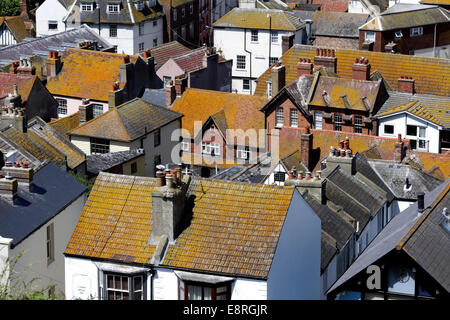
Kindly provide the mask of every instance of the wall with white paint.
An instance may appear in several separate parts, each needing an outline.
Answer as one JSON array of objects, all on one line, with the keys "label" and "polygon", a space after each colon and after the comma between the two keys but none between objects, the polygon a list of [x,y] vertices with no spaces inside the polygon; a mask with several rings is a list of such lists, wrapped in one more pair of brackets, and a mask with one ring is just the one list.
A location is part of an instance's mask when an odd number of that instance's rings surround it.
[{"label": "wall with white paint", "polygon": [[[63,20],[68,13],[68,10],[57,0],[46,0],[40,5],[36,11],[36,36],[39,37],[47,35],[50,35],[62,32],[66,30],[65,24]],[[53,30],[49,30],[48,25],[50,21],[57,21],[57,29]]]}]

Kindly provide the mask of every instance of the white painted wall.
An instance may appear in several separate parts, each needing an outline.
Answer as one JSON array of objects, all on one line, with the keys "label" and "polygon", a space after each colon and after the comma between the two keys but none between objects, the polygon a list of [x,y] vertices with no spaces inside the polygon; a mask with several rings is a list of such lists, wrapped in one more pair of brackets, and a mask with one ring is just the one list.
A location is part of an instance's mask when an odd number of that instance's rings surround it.
[{"label": "white painted wall", "polygon": [[[43,288],[50,285],[56,285],[56,293],[60,292],[64,293],[65,288],[64,259],[63,253],[68,243],[80,216],[86,201],[86,192],[68,206],[55,217],[40,227],[15,247],[9,250],[9,257],[15,257],[24,251],[18,262],[14,270],[19,274],[21,280],[28,282],[34,278],[38,279],[32,284],[38,288]],[[47,226],[52,223],[54,224],[54,261],[47,265],[47,253],[46,248]]]},{"label": "white painted wall", "polygon": [[167,269],[157,268],[157,271],[153,277],[153,300],[178,300],[178,278],[172,270]]},{"label": "white painted wall", "polygon": [[[238,93],[253,94],[256,87],[256,79],[269,68],[269,43],[270,45],[270,56],[280,58],[282,55],[282,36],[295,34],[293,32],[287,31],[278,31],[278,43],[270,43],[269,30],[258,30],[258,42],[251,42],[251,29],[229,28],[214,28],[214,45],[218,50],[222,50],[225,59],[233,59],[232,78],[232,91],[237,90]],[[237,69],[237,55],[242,55],[246,56],[246,69]],[[252,78],[251,91],[243,91],[243,78]],[[267,17],[267,22],[269,25],[269,20]],[[251,54],[246,52],[245,50],[251,52]]]},{"label": "white painted wall", "polygon": [[[68,13],[67,9],[57,0],[47,0],[41,4],[36,11],[36,35],[37,37],[54,34],[65,31],[65,25],[63,19]],[[48,30],[48,21],[58,21],[58,30]]]},{"label": "white painted wall", "polygon": [[294,193],[288,210],[269,273],[267,284],[268,290],[267,299],[278,299],[317,300],[321,299],[320,284],[321,236],[321,222],[319,218],[298,192],[295,188]]},{"label": "white painted wall", "polygon": [[[79,107],[82,103],[82,99],[87,98],[89,99],[89,97],[83,97],[75,98],[63,96],[54,95],[55,100],[56,99],[63,99],[67,101],[67,114],[62,114],[58,113],[58,118],[61,118],[72,115],[75,113],[79,111]],[[97,104],[101,104],[103,107],[103,113],[107,112],[109,110],[109,106],[107,102],[101,102],[99,101],[91,100],[91,102]]]},{"label": "white painted wall", "polygon": [[99,297],[98,268],[91,260],[71,257],[64,257],[65,265],[65,294],[66,300],[70,300],[79,299],[83,300],[92,299],[98,299]]},{"label": "white painted wall", "polygon": [[[402,138],[409,139],[418,139],[418,136],[410,136],[406,134],[406,126],[411,125],[418,126],[426,128],[425,138],[428,142],[428,150],[422,150],[425,151],[435,153],[439,153],[440,149],[439,136],[439,128],[435,125],[425,121],[417,117],[407,113],[403,113],[394,115],[379,119],[378,124],[378,131],[380,136],[385,137],[397,137],[400,133],[402,136]],[[385,133],[384,128],[385,125],[394,125],[394,134],[389,134]],[[417,130],[417,135],[419,134],[419,130]]]},{"label": "white painted wall", "polygon": [[17,44],[17,41],[13,35],[7,27],[5,22],[0,28],[0,47],[3,46],[5,46]]},{"label": "white painted wall", "polygon": [[[284,184],[284,183],[285,182],[275,181],[275,173],[278,172],[282,172],[287,173],[283,165],[279,162],[278,163],[273,169],[270,173],[270,174],[263,183],[271,185],[274,184],[281,186],[285,185]],[[287,179],[286,175],[285,178]]]}]

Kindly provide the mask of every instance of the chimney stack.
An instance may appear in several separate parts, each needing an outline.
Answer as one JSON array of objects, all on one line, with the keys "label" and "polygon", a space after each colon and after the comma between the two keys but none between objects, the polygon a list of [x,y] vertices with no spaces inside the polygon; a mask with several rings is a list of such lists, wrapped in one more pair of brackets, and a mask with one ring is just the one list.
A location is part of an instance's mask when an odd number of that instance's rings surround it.
[{"label": "chimney stack", "polygon": [[316,48],[316,55],[314,58],[314,64],[317,68],[319,66],[326,69],[329,72],[336,73],[337,63],[337,59],[335,55],[335,49]]},{"label": "chimney stack", "polygon": [[8,180],[14,179],[18,185],[24,186],[28,190],[32,190],[33,183],[34,169],[29,167],[30,165],[28,161],[15,161],[12,167],[11,162],[7,162],[7,163],[1,170],[1,174],[6,177],[11,178]]},{"label": "chimney stack", "polygon": [[216,52],[214,47],[212,47],[206,49],[205,53],[202,58],[202,64],[204,68],[207,68],[212,67],[213,63],[217,65],[218,61],[218,55]]},{"label": "chimney stack", "polygon": [[394,149],[394,161],[397,163],[401,163],[403,159],[403,148],[404,144],[401,137],[401,134],[398,134],[397,142],[395,144]]},{"label": "chimney stack", "polygon": [[94,118],[93,109],[93,104],[89,102],[91,101],[88,99],[82,99],[82,103],[79,107],[79,123],[80,125],[93,119]]},{"label": "chimney stack", "polygon": [[27,59],[22,59],[21,61],[20,59],[19,65],[16,70],[16,73],[20,74],[29,75],[34,75],[36,70],[34,66],[32,66],[32,64],[31,60]]},{"label": "chimney stack", "polygon": [[11,74],[17,74],[17,69],[18,69],[20,65],[20,61],[13,61],[11,64],[9,72]]},{"label": "chimney stack", "polygon": [[328,172],[334,169],[335,167],[340,166],[341,169],[351,175],[355,175],[355,158],[350,147],[350,142],[347,136],[346,139],[339,142],[339,147],[337,148],[333,146],[330,148],[330,152],[326,160],[326,169]]},{"label": "chimney stack", "polygon": [[185,196],[190,180],[190,176],[184,176],[183,181],[175,180],[171,173],[165,173],[165,186],[161,175],[162,171],[157,171],[157,190],[152,193],[152,208],[153,213],[152,226],[152,238],[156,240],[162,237],[167,236],[169,242],[173,242],[182,231],[185,226],[185,218],[184,214]]},{"label": "chimney stack", "polygon": [[313,72],[313,64],[312,64],[310,59],[302,58],[300,58],[298,63],[297,64],[297,78],[299,78],[303,75],[311,75]]},{"label": "chimney stack", "polygon": [[283,55],[292,47],[294,43],[294,39],[295,35],[292,35],[288,36],[286,35],[281,37],[282,39],[282,55]]},{"label": "chimney stack", "polygon": [[170,80],[169,84],[165,87],[166,103],[166,107],[170,107],[176,98],[176,89],[174,83],[173,85],[173,80]]},{"label": "chimney stack", "polygon": [[309,126],[307,126],[301,136],[301,144],[300,148],[301,158],[302,163],[309,169],[307,170],[312,170],[312,161],[313,139],[313,135],[310,131],[310,130]]},{"label": "chimney stack", "polygon": [[424,201],[424,195],[426,195],[422,192],[418,192],[417,195],[418,214],[420,216],[423,212],[425,210]]},{"label": "chimney stack", "polygon": [[285,85],[285,68],[280,62],[276,62],[274,66],[270,69],[271,74],[272,86],[272,96],[275,96]]},{"label": "chimney stack", "polygon": [[297,178],[298,179],[290,178],[284,182],[284,186],[294,186],[300,189],[300,191],[308,191],[309,194],[315,198],[322,204],[326,203],[325,191],[326,185],[326,179],[322,178],[321,171],[316,171],[315,177],[312,177],[312,173],[309,171],[306,172],[306,177],[304,177],[303,172],[299,171]]},{"label": "chimney stack", "polygon": [[367,58],[361,57],[363,58],[356,58],[355,62],[352,67],[353,75],[353,79],[358,80],[370,80],[370,66],[369,62]]},{"label": "chimney stack", "polygon": [[48,79],[54,77],[56,77],[60,70],[62,64],[61,63],[61,58],[58,53],[58,51],[53,50],[49,52],[48,58],[46,58],[46,65],[47,77]]},{"label": "chimney stack", "polygon": [[120,82],[125,84],[130,80],[132,79],[133,65],[130,60],[130,56],[128,55],[124,55],[122,58],[122,63],[120,66]]},{"label": "chimney stack", "polygon": [[124,89],[120,89],[120,84],[119,82],[115,82],[112,87],[112,92],[111,90],[108,94],[108,104],[109,108],[114,108],[120,105],[124,102]]},{"label": "chimney stack", "polygon": [[176,77],[175,82],[176,97],[181,97],[185,90],[188,86],[188,78],[186,74],[185,75],[179,76]]},{"label": "chimney stack", "polygon": [[411,77],[400,76],[402,77],[399,79],[398,80],[398,90],[399,92],[411,94],[411,95],[415,93],[415,86],[414,88],[415,80]]}]

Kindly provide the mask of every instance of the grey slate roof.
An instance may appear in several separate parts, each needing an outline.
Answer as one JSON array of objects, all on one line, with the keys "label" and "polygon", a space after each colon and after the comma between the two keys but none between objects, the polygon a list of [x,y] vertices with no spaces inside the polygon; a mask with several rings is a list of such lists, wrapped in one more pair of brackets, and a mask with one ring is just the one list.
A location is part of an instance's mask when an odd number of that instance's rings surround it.
[{"label": "grey slate roof", "polygon": [[[369,160],[369,163],[376,173],[381,178],[397,199],[409,200],[414,201],[417,199],[417,192],[429,192],[438,186],[442,182],[420,170],[414,168],[408,165],[396,164],[390,161],[388,162],[380,160]],[[410,189],[405,188],[406,178],[411,186]]]},{"label": "grey slate roof", "polygon": [[163,107],[166,107],[166,97],[165,90],[163,89],[152,89],[146,88],[141,98],[147,102],[153,104]]},{"label": "grey slate roof", "polygon": [[[444,234],[442,229],[438,224],[439,219],[442,219],[442,208],[450,204],[448,191],[449,185],[449,179],[431,191],[425,194],[425,208],[429,207],[432,202],[445,190],[445,195],[443,200],[426,216],[426,211],[422,214],[425,221],[419,226],[411,237],[407,239],[403,249],[415,260],[448,291],[450,290],[450,281],[449,272],[450,258],[449,233]],[[394,217],[361,254],[347,270],[333,285],[328,291],[328,294],[352,278],[367,267],[375,262],[393,250],[408,234],[419,220],[417,212],[417,202],[416,202],[399,214]],[[421,243],[416,240],[426,241]],[[428,255],[426,259],[423,258]]]},{"label": "grey slate roof", "polygon": [[90,173],[97,174],[101,171],[105,171],[110,169],[120,164],[127,162],[136,158],[144,155],[144,149],[132,149],[134,150],[116,152],[101,154],[90,155],[86,157],[87,165],[87,171]]},{"label": "grey slate roof", "polygon": [[370,19],[370,15],[365,14],[342,12],[330,12],[316,11],[314,14],[312,26],[312,32],[313,36],[326,36],[350,38],[359,38],[359,28]]},{"label": "grey slate roof", "polygon": [[19,185],[18,190],[18,201],[13,205],[0,197],[0,236],[13,239],[11,246],[16,246],[40,227],[54,217],[84,193],[87,189],[75,179],[52,163],[48,164],[35,173],[33,178],[34,186],[30,192]]},{"label": "grey slate roof", "polygon": [[85,41],[98,42],[99,46],[99,50],[105,50],[113,47],[110,43],[100,36],[92,29],[86,25],[82,25],[76,28],[59,33],[29,40],[18,44],[0,48],[0,65],[5,65],[21,58],[25,58],[37,55],[46,58],[49,50],[56,50],[61,53],[67,48],[76,48],[78,43]]}]

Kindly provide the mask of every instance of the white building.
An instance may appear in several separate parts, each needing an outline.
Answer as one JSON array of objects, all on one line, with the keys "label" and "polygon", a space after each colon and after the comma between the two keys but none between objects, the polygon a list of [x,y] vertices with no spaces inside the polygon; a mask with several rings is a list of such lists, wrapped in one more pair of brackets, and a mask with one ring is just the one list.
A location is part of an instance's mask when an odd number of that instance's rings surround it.
[{"label": "white building", "polygon": [[[0,178],[0,271],[10,269],[11,280],[8,285],[13,289],[19,290],[23,287],[23,283],[31,284],[30,289],[39,290],[50,286],[49,293],[55,293],[60,297],[64,293],[65,287],[64,260],[63,253],[82,211],[86,201],[87,189],[72,177],[52,163],[48,163],[36,172],[31,168],[19,167],[2,167],[2,173],[9,172],[14,179]],[[0,276],[0,282],[5,282],[7,277]],[[16,262],[15,257],[19,257]],[[36,280],[31,283],[32,279]]]},{"label": "white building", "polygon": [[[66,300],[94,298],[94,299],[207,300],[320,299],[320,220],[295,189],[192,178],[175,171],[173,180],[169,176],[156,178],[138,177],[100,173],[93,188],[89,200],[92,205],[86,207],[65,252],[66,282]],[[109,221],[120,219],[121,229],[108,230],[99,222],[95,207],[101,210]],[[130,195],[113,204],[109,201],[124,193]],[[193,215],[187,228],[185,217]],[[241,193],[240,197],[229,197],[236,192]],[[98,239],[93,247],[89,239]],[[127,238],[127,246],[119,245]],[[194,205],[187,205],[192,200]]]},{"label": "white building", "polygon": [[[413,95],[402,93],[390,93],[391,97],[377,114],[378,124],[378,135],[385,137],[398,137],[398,135],[405,139],[409,139],[409,146],[411,150],[435,153],[440,153],[450,149],[450,118],[448,114],[448,110],[450,103],[449,98],[429,95]],[[404,102],[396,105],[390,102],[390,100],[394,101],[400,97]]]},{"label": "white building", "polygon": [[[141,0],[137,1],[127,0],[114,1],[104,0],[93,1],[85,0],[66,1],[62,0],[46,0],[38,10],[37,17],[38,35],[51,34],[72,29],[82,24],[86,24],[96,31],[105,39],[115,46],[118,53],[133,54],[147,49],[163,43],[163,10],[155,0]],[[51,13],[56,9],[56,15]]]},{"label": "white building", "polygon": [[214,45],[219,52],[221,51],[224,58],[233,60],[232,79],[232,90],[239,93],[253,94],[256,87],[256,79],[273,64],[295,43],[304,43],[305,33],[305,23],[299,18],[287,11],[277,10],[235,8],[213,24],[214,30]]}]

